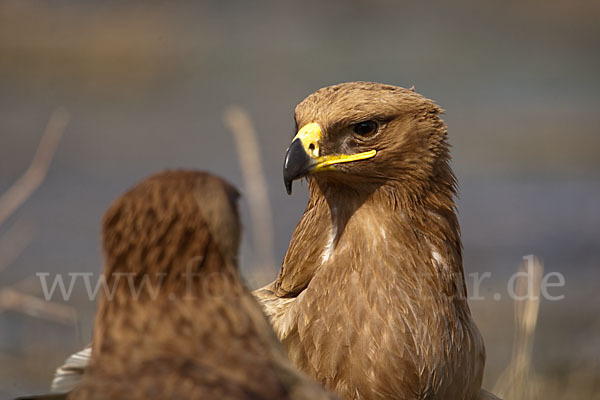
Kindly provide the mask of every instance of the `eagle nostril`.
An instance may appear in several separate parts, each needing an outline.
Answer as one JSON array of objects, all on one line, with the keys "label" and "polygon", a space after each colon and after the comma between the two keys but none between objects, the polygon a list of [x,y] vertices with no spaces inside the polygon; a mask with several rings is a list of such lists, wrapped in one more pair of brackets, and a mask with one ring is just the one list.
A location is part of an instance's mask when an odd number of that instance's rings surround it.
[{"label": "eagle nostril", "polygon": [[308,146],[309,148],[309,150],[314,151],[315,149],[315,145],[316,144],[312,143]]}]

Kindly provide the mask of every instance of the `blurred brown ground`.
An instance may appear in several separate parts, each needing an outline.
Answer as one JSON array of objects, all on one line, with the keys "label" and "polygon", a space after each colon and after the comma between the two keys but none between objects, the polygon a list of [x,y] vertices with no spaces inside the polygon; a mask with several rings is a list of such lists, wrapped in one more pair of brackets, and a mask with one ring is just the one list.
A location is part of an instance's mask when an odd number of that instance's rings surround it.
[{"label": "blurred brown ground", "polygon": [[[600,3],[581,0],[567,1],[444,2],[370,1],[241,2],[44,1],[0,1],[0,193],[9,187],[27,167],[51,112],[63,105],[72,117],[46,182],[0,231],[0,235],[22,217],[35,224],[37,235],[20,257],[0,271],[0,287],[9,286],[40,273],[100,272],[98,229],[102,213],[115,196],[145,175],[171,166],[208,169],[241,186],[243,182],[232,138],[220,119],[229,104],[240,104],[252,114],[258,133],[275,223],[276,259],[281,261],[292,231],[306,203],[305,184],[288,197],[282,187],[281,168],[283,153],[293,132],[292,108],[308,93],[328,84],[352,80],[372,80],[410,87],[435,100],[445,109],[457,174],[461,184],[460,215],[464,236],[466,273],[492,271],[480,290],[485,299],[471,302],[474,315],[484,334],[489,352],[485,386],[491,388],[512,355],[512,306],[505,286],[523,256],[534,252],[544,260],[546,272],[557,271],[565,275],[564,301],[542,301],[534,349],[534,367],[544,384],[544,399],[600,398],[600,296],[596,288],[600,279],[600,28]],[[45,390],[55,366],[90,339],[94,304],[86,299],[83,287],[77,286],[69,304],[78,310],[78,326],[53,323],[10,311],[0,312],[0,395],[4,397]],[[257,265],[251,237],[245,236],[242,267],[252,287],[268,282],[277,271]],[[29,293],[42,296],[39,285],[29,285]],[[496,292],[504,295],[498,302],[492,298]]]}]

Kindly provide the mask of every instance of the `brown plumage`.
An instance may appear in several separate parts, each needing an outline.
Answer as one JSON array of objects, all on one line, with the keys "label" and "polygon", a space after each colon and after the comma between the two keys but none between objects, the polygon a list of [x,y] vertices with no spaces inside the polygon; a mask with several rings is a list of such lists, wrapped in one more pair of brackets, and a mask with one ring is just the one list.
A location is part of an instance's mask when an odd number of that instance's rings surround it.
[{"label": "brown plumage", "polygon": [[112,300],[101,290],[94,330],[92,357],[81,384],[68,398],[75,399],[296,399],[331,398],[323,390],[291,366],[259,306],[242,282],[237,269],[237,259],[240,229],[237,207],[237,190],[224,181],[207,173],[172,171],[150,177],[116,200],[105,215],[102,234],[105,263],[104,272],[108,288],[116,287]]},{"label": "brown plumage", "polygon": [[295,230],[279,275],[273,283],[255,292],[294,364],[322,384],[346,399],[475,399],[485,394],[480,390],[485,360],[484,344],[470,313],[463,276],[461,240],[455,205],[456,182],[450,167],[446,128],[439,115],[442,111],[436,104],[411,90],[376,83],[354,82],[323,88],[309,96],[296,107],[295,116],[299,133],[287,152],[284,174],[289,191],[293,179],[308,176],[310,196],[306,209]]},{"label": "brown plumage", "polygon": [[[320,137],[307,133],[304,138],[317,140],[294,141],[287,153],[284,176],[289,189],[293,179],[308,175],[310,198],[303,216],[297,226],[277,280],[254,294],[261,302],[293,362],[314,378],[347,399],[456,399],[463,400],[496,398],[479,388],[485,361],[484,345],[468,309],[462,266],[462,249],[455,207],[456,183],[451,169],[445,126],[439,115],[442,110],[432,102],[410,90],[374,83],[354,82],[321,89],[304,100],[296,109],[296,122],[301,131],[313,123],[318,124]],[[68,362],[57,375],[54,387],[59,390],[70,387],[83,369],[80,362]],[[364,155],[364,159],[331,163],[335,155]],[[371,132],[365,121],[376,121],[377,131]]]}]

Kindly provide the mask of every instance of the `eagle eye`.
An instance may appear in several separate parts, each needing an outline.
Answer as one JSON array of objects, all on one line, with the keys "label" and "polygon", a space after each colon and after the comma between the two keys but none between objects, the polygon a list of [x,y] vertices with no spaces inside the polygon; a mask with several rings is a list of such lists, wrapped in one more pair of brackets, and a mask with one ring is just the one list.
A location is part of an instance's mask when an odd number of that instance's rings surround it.
[{"label": "eagle eye", "polygon": [[360,122],[353,125],[353,131],[357,134],[364,137],[368,137],[374,135],[378,130],[378,123],[372,120],[368,120],[366,121]]}]

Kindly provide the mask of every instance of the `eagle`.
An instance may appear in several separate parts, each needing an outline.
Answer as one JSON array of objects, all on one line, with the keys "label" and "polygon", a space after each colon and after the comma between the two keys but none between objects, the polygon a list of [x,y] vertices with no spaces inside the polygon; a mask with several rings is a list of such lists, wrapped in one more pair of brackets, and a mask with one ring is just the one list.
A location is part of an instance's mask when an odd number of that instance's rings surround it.
[{"label": "eagle", "polygon": [[95,320],[91,358],[80,384],[68,395],[69,399],[230,399],[331,399],[335,398],[292,366],[256,300],[242,282],[237,266],[240,229],[237,205],[238,193],[234,187],[220,178],[207,173],[177,170],[160,173],[143,181],[115,201],[104,216],[102,238],[105,265],[103,275],[111,292],[101,291]]},{"label": "eagle", "polygon": [[[295,109],[296,133],[285,155],[283,174],[286,190],[291,193],[293,181],[306,177],[310,195],[306,209],[294,232],[277,280],[254,292],[293,364],[343,399],[496,399],[481,388],[485,359],[485,345],[469,310],[462,261],[462,246],[456,208],[457,182],[451,168],[446,126],[441,117],[443,110],[432,101],[410,89],[370,82],[348,82],[320,89],[303,100]],[[58,372],[54,384],[55,390],[68,389],[78,380],[88,357],[83,351],[70,359]]]},{"label": "eagle", "polygon": [[283,174],[286,190],[291,193],[293,180],[307,177],[310,196],[306,208],[296,227],[277,279],[255,293],[293,363],[317,381],[344,399],[466,399],[495,398],[481,389],[485,360],[485,346],[468,307],[462,262],[462,245],[456,210],[457,181],[451,168],[446,126],[440,116],[442,110],[433,102],[410,89],[370,82],[350,82],[323,88],[308,96],[295,109],[296,133],[285,155]]}]

